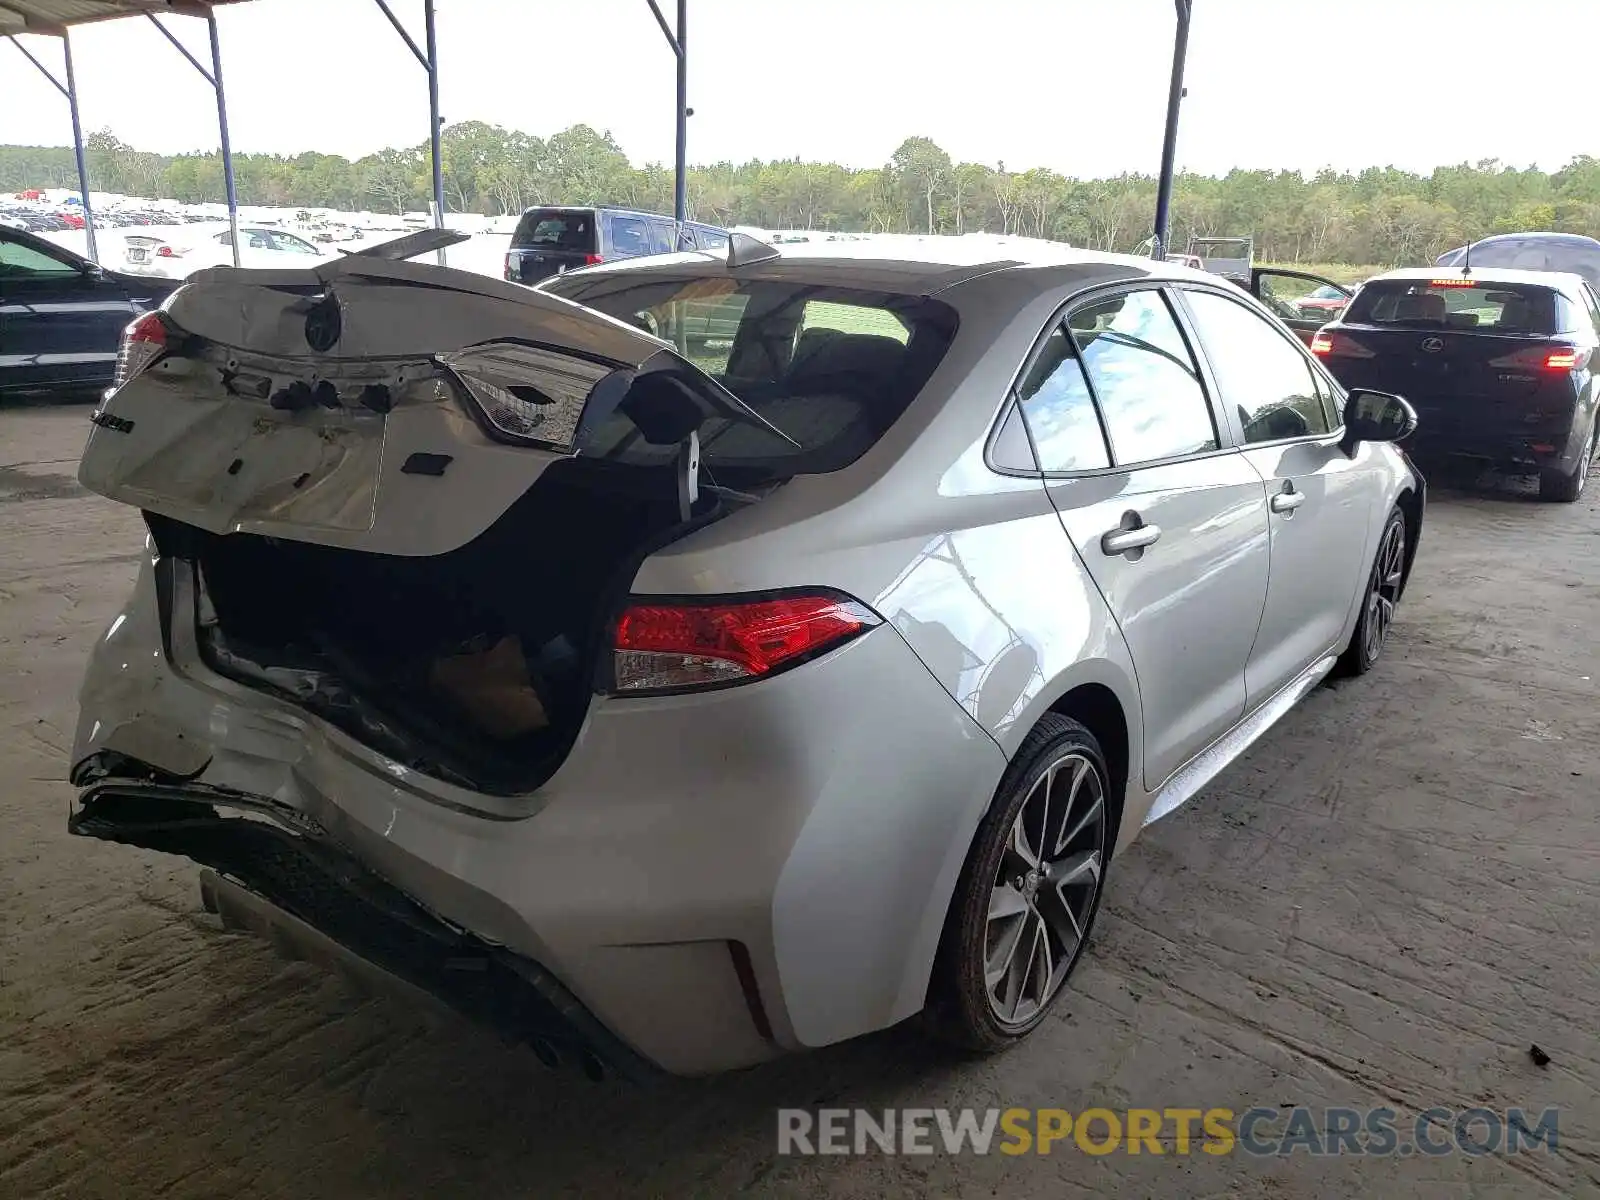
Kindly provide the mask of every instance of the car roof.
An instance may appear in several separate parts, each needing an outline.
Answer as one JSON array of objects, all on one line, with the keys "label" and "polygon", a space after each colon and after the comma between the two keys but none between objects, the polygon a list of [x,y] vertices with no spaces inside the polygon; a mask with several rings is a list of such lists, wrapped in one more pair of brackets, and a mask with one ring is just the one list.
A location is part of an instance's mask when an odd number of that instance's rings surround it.
[{"label": "car roof", "polygon": [[[1523,269],[1473,266],[1465,277],[1482,282],[1553,288],[1579,293],[1583,282],[1582,276],[1572,272],[1539,271]],[[1437,279],[1459,279],[1464,276],[1457,267],[1436,267],[1400,268],[1371,277],[1367,282],[1398,281],[1429,281]]]},{"label": "car roof", "polygon": [[1587,235],[1565,232],[1541,231],[1530,231],[1488,235],[1470,244],[1473,249],[1508,242],[1529,241],[1554,243],[1587,248],[1600,248],[1600,241]]},{"label": "car roof", "polygon": [[543,212],[561,212],[596,213],[604,211],[629,215],[634,215],[673,220],[671,215],[616,205],[562,205],[550,204],[529,206],[522,211],[522,215]]},{"label": "car roof", "polygon": [[[1219,283],[1216,275],[1153,259],[1069,247],[1065,244],[1025,238],[888,235],[847,242],[788,243],[772,247],[775,256],[733,269],[742,278],[797,282],[826,282],[839,286],[927,296],[983,275],[1005,270],[1053,267],[1051,284],[1071,282],[1076,273],[1100,282],[1112,277]],[[584,269],[583,274],[704,274],[724,267],[722,255],[700,252],[634,258]]]}]

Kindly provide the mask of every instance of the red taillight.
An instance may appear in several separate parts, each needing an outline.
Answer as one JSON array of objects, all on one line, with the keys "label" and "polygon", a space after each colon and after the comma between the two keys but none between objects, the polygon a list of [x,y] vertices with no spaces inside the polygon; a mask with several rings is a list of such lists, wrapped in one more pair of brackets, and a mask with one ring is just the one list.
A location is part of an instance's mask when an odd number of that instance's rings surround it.
[{"label": "red taillight", "polygon": [[879,624],[879,618],[861,603],[837,594],[818,592],[744,601],[729,597],[690,603],[630,605],[619,618],[615,629],[613,671],[616,691],[632,693],[671,691],[718,686],[752,680],[798,664]]},{"label": "red taillight", "polygon": [[1489,365],[1498,368],[1526,372],[1545,370],[1556,372],[1567,372],[1584,367],[1590,356],[1590,351],[1579,347],[1558,345],[1554,346],[1545,345],[1522,350],[1491,360]]},{"label": "red taillight", "polygon": [[168,329],[160,313],[152,311],[140,316],[124,328],[115,366],[112,388],[119,387],[139,374],[164,354],[168,347]]},{"label": "red taillight", "polygon": [[1309,347],[1312,353],[1322,358],[1354,358],[1363,359],[1376,357],[1374,352],[1349,336],[1331,331],[1321,331],[1314,335]]},{"label": "red taillight", "polygon": [[590,253],[585,255],[585,265],[596,265],[604,262],[604,256],[596,253]]}]

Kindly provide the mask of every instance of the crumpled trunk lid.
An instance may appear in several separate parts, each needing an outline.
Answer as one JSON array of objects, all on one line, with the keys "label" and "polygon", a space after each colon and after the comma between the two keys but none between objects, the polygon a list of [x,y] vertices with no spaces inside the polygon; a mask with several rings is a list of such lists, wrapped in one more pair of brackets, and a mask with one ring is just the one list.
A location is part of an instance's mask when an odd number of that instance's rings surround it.
[{"label": "crumpled trunk lid", "polygon": [[112,389],[95,415],[78,477],[92,491],[213,533],[244,532],[387,554],[426,557],[455,549],[486,529],[556,461],[592,451],[594,429],[639,399],[632,391],[641,378],[670,393],[667,414],[631,412],[651,441],[683,438],[711,414],[766,424],[738,400],[649,334],[569,302],[496,280],[426,264],[351,256],[308,270],[265,271],[216,268],[198,273],[164,303],[165,351],[149,366]]}]

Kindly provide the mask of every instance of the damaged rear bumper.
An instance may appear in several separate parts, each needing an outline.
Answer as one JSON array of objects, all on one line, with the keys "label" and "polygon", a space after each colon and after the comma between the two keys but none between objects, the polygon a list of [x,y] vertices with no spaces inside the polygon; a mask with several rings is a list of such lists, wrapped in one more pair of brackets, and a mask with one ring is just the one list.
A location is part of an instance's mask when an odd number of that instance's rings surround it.
[{"label": "damaged rear bumper", "polygon": [[285,957],[317,963],[354,982],[360,990],[442,1005],[517,1042],[528,1044],[546,1065],[576,1064],[593,1080],[609,1074],[642,1081],[663,1073],[608,1031],[552,974],[535,962],[445,923],[325,839],[315,824],[274,803],[199,786],[120,781],[92,786],[83,793],[68,822],[71,833],[185,856],[202,865],[201,892],[204,908],[220,916],[225,927],[264,935]]},{"label": "damaged rear bumper", "polygon": [[[530,977],[558,985],[511,1004],[511,1030],[623,1071],[631,1055],[674,1075],[724,1071],[886,1027],[919,1011],[964,852],[1006,763],[998,746],[929,674],[894,628],[880,628],[821,660],[757,685],[688,696],[595,701],[566,761],[537,792],[507,797],[469,791],[388,758],[296,705],[210,671],[196,649],[193,620],[161,621],[161,612],[184,612],[185,564],[150,553],[129,602],[94,648],[81,694],[71,776],[84,797],[74,831],[188,855],[255,897],[233,905],[307,956],[328,950],[303,924],[370,965],[503,1029],[506,1013],[443,964],[470,959],[523,995]],[[390,950],[389,917],[425,937],[421,952]],[[313,866],[324,875],[315,907],[293,890]],[[240,848],[271,856],[276,874],[263,877]],[[205,824],[182,832],[155,827],[172,820]],[[865,720],[860,700],[870,695],[882,711]],[[551,1020],[546,1000],[578,1034]],[[370,906],[351,917],[351,893]]]}]

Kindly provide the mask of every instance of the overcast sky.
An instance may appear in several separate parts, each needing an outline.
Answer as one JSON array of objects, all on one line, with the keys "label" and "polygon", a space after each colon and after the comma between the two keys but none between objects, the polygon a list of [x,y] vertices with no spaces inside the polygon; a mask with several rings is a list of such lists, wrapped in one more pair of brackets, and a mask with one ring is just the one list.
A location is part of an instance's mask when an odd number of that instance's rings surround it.
[{"label": "overcast sky", "polygon": [[[1091,176],[1158,167],[1173,25],[1172,0],[690,0],[690,162],[795,157],[861,166],[882,164],[906,135],[927,134],[957,158]],[[1485,158],[1555,169],[1577,153],[1600,153],[1600,109],[1592,53],[1600,38],[1600,0],[1195,0],[1179,165],[1212,174],[1238,167],[1351,168],[1389,163],[1414,169]],[[545,135],[577,122],[611,130],[634,163],[673,158],[673,60],[644,0],[438,0],[442,114],[448,123],[474,118]],[[423,139],[427,123],[426,77],[371,0],[253,0],[219,13],[233,144],[236,151],[365,153]],[[210,89],[144,19],[85,26],[72,35],[85,131],[107,127],[135,146],[167,153],[218,146]],[[67,144],[71,131],[65,103],[10,45],[0,45],[0,143]],[[204,22],[168,18],[199,57],[207,56]],[[391,6],[422,43],[421,0],[392,0]],[[52,39],[31,37],[30,48],[54,67],[61,59]]]}]

